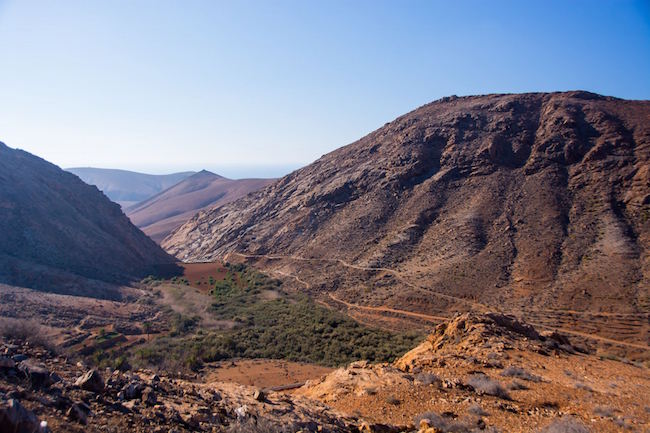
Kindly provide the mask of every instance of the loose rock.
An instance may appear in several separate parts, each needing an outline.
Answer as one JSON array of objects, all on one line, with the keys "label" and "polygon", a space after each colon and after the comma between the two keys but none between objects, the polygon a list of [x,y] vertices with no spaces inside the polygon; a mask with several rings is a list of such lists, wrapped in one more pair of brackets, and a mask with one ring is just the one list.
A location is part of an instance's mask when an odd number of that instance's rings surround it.
[{"label": "loose rock", "polygon": [[93,369],[86,373],[82,376],[78,378],[75,384],[85,390],[92,391],[90,392],[100,393],[104,391],[105,385],[104,381],[100,374],[97,370]]}]

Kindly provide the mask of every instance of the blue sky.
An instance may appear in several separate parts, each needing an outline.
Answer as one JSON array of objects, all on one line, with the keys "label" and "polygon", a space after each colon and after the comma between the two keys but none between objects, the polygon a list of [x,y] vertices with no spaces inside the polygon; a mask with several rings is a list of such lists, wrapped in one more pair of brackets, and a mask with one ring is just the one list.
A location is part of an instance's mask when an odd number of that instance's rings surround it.
[{"label": "blue sky", "polygon": [[236,176],[280,173],[315,160],[323,154],[355,140],[405,112],[446,95],[583,89],[630,99],[650,99],[650,4],[646,1],[396,1],[179,1],[152,0],[70,1],[0,0],[0,140],[13,147],[23,148],[62,166],[101,166],[155,172],[208,168]]}]

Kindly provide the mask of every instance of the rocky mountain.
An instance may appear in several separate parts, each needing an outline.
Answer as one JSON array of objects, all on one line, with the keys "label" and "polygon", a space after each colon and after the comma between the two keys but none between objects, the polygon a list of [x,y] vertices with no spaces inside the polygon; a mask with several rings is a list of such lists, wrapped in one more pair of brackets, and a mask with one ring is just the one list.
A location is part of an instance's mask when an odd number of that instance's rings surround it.
[{"label": "rocky mountain", "polygon": [[83,279],[91,279],[114,283],[126,282],[134,278],[139,279],[157,270],[159,266],[170,266],[175,261],[131,223],[118,206],[103,195],[96,187],[85,184],[77,177],[42,159],[23,151],[10,148],[0,142],[0,243],[0,282],[50,291],[75,293],[88,285]]},{"label": "rocky mountain", "polygon": [[134,224],[140,228],[155,241],[160,242],[171,232],[189,219],[200,210],[228,203],[266,186],[273,181],[269,179],[249,179],[231,180],[204,170],[183,180],[177,184],[144,201],[127,208],[126,213]]},{"label": "rocky mountain", "polygon": [[65,170],[76,175],[89,185],[94,185],[108,197],[113,201],[125,208],[147,199],[187,178],[195,173],[190,171],[163,175],[155,175],[115,169],[108,169],[85,167],[78,168],[69,168]]},{"label": "rocky mountain", "polygon": [[[338,299],[426,313],[447,312],[451,303],[462,309],[520,309],[529,305],[538,309],[643,312],[650,310],[650,101],[628,101],[581,91],[558,93],[534,93],[443,98],[400,117],[354,143],[327,154],[315,162],[240,200],[199,213],[167,238],[161,246],[184,261],[208,261],[238,253],[267,267],[293,274],[304,287],[315,291],[337,293]],[[355,272],[363,275],[353,278],[344,276]]]}]

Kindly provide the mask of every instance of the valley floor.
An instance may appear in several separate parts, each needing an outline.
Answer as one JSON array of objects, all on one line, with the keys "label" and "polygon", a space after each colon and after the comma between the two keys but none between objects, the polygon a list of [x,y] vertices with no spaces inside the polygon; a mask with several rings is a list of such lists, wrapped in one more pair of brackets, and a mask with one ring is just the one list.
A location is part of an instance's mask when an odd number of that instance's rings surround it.
[{"label": "valley floor", "polygon": [[[52,294],[0,285],[0,426],[7,408],[18,402],[55,431],[320,431],[457,432],[486,431],[539,432],[555,422],[567,431],[650,431],[650,375],[647,364],[618,358],[621,347],[644,361],[650,354],[639,335],[615,339],[617,332],[626,333],[634,318],[616,313],[538,311],[530,316],[534,328],[509,316],[478,307],[470,314],[402,308],[392,303],[352,298],[346,290],[332,291],[315,302],[302,294],[323,283],[308,266],[295,267],[274,257],[255,262],[278,280],[266,276],[243,264],[187,264],[184,275],[171,280],[147,279],[137,286],[118,288],[123,298],[117,301]],[[85,389],[74,382],[94,366],[107,386],[101,391]],[[39,372],[29,374],[30,362],[47,371],[46,385],[33,383]],[[391,276],[392,270],[353,269],[359,272],[382,272]],[[361,279],[360,275],[347,275],[342,279]],[[405,329],[418,330],[420,334],[403,333]],[[126,396],[131,385],[138,389]]]}]

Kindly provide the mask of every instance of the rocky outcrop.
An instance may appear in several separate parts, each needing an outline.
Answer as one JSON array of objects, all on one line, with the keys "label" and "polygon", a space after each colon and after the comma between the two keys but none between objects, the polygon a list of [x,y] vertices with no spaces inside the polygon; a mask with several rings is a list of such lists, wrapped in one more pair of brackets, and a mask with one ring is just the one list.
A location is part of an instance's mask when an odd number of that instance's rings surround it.
[{"label": "rocky outcrop", "polygon": [[[580,426],[589,425],[592,431],[615,433],[623,429],[642,430],[650,425],[650,414],[640,407],[650,386],[647,366],[635,366],[606,360],[590,354],[577,353],[565,335],[539,332],[533,326],[513,317],[497,313],[470,314],[459,315],[437,326],[425,341],[392,364],[371,364],[367,362],[356,362],[334,371],[320,379],[309,381],[295,393],[322,401],[339,410],[358,413],[370,423],[361,426],[361,431],[373,432],[394,431],[429,433],[462,432],[493,432],[588,431]],[[630,393],[630,379],[639,393]]]},{"label": "rocky outcrop", "polygon": [[0,283],[15,285],[62,293],[75,294],[82,290],[86,296],[94,296],[84,288],[90,285],[83,279],[91,279],[114,283],[124,283],[159,271],[161,265],[171,272],[174,260],[132,224],[117,205],[109,200],[95,187],[85,184],[76,176],[24,151],[12,149],[0,143],[0,260]]}]

